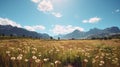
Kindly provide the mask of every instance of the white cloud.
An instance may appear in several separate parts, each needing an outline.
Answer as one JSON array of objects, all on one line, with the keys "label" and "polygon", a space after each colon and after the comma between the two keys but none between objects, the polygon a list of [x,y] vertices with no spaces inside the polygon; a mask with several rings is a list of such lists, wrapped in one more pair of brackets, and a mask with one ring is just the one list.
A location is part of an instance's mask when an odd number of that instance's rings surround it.
[{"label": "white cloud", "polygon": [[0,25],[9,25],[19,27],[23,27],[19,24],[18,24],[15,22],[6,18],[0,18]]},{"label": "white cloud", "polygon": [[54,27],[51,31],[55,34],[57,35],[60,34],[66,34],[72,32],[77,29],[81,31],[84,31],[84,29],[80,27],[76,26],[68,25],[54,25]]},{"label": "white cloud", "polygon": [[87,20],[84,20],[81,22],[86,23],[96,23],[102,20],[100,19],[102,18],[96,17],[92,17],[94,18],[91,18]]},{"label": "white cloud", "polygon": [[62,17],[62,14],[58,12],[54,12],[55,8],[54,10],[54,6],[52,2],[54,1],[50,0],[32,0],[32,3],[33,1],[36,5],[37,3],[37,9],[42,12],[47,14],[48,13],[58,18]]},{"label": "white cloud", "polygon": [[45,27],[41,25],[29,26],[22,26],[19,24],[13,21],[6,18],[0,18],[0,25],[10,25],[15,27],[16,26],[17,27],[24,28],[30,31],[43,30],[45,30]]},{"label": "white cloud", "polygon": [[102,18],[94,17],[92,18],[90,18],[89,21],[91,23],[95,23],[100,21],[101,19]]},{"label": "white cloud", "polygon": [[35,28],[37,30],[45,30],[45,27],[41,25],[37,25],[32,27]]},{"label": "white cloud", "polygon": [[61,13],[56,13],[54,12],[51,14],[59,18],[63,16],[62,15]]},{"label": "white cloud", "polygon": [[41,25],[38,25],[34,26],[24,26],[24,28],[30,31],[43,30],[45,30],[45,27]]},{"label": "white cloud", "polygon": [[39,3],[41,1],[39,0],[30,0],[35,3]]},{"label": "white cloud", "polygon": [[49,12],[53,10],[53,6],[50,0],[42,0],[38,5],[38,10],[45,12]]},{"label": "white cloud", "polygon": [[24,26],[24,28],[30,31],[35,31],[35,29],[33,27],[29,26]]},{"label": "white cloud", "polygon": [[88,20],[84,20],[81,22],[86,23],[88,22]]}]

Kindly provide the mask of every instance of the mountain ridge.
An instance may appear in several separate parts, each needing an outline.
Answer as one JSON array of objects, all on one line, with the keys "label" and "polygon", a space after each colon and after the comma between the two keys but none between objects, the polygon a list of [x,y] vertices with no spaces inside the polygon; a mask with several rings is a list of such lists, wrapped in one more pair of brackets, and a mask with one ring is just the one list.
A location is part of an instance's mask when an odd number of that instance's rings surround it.
[{"label": "mountain ridge", "polygon": [[[119,27],[115,26],[111,27],[110,27],[103,29],[94,28],[89,30],[90,31],[86,31],[86,32],[75,29],[74,31],[64,35],[60,35],[53,37],[56,38],[60,37],[60,39],[87,39],[96,38],[100,38],[112,36],[118,34],[120,34],[120,30]],[[37,38],[46,39],[50,39],[51,36],[47,35],[49,34],[43,33],[38,33],[33,31],[29,31],[23,28],[15,27],[14,27],[10,25],[0,25],[0,35],[4,34],[5,35],[9,36],[13,35],[11,36],[25,37]]]},{"label": "mountain ridge", "polygon": [[119,34],[120,34],[120,30],[119,27],[115,26],[111,27],[110,27],[103,29],[94,28],[89,30],[90,31],[82,32],[78,30],[74,30],[73,32],[60,36],[56,36],[56,37],[60,37],[62,39],[90,39],[96,37],[94,38],[99,38],[108,37],[112,35]]},{"label": "mountain ridge", "polygon": [[43,33],[38,33],[33,31],[29,31],[23,28],[15,27],[14,27],[10,25],[0,25],[0,34],[2,35],[3,34],[7,36],[12,36],[10,35],[20,37],[25,37],[38,38],[45,39],[49,39],[51,37],[47,34],[45,33],[41,34]]}]

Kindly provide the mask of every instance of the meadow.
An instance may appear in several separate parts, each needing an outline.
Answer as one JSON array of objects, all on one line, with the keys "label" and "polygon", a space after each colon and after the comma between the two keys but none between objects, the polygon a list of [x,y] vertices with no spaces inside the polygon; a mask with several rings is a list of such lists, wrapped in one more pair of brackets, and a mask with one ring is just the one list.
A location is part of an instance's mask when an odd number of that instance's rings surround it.
[{"label": "meadow", "polygon": [[48,40],[30,39],[6,39],[4,40],[0,40],[0,67],[120,67],[120,41],[119,39],[105,40]]}]

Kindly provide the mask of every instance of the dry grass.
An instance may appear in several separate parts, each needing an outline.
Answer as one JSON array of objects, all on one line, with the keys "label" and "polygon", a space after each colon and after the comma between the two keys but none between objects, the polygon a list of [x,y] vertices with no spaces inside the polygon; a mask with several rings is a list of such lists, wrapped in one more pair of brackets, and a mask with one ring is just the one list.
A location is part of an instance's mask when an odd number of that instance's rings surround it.
[{"label": "dry grass", "polygon": [[120,67],[120,40],[116,39],[112,40],[58,40],[60,41],[54,40],[45,40],[21,39],[12,39],[8,40],[0,40],[0,67]]}]

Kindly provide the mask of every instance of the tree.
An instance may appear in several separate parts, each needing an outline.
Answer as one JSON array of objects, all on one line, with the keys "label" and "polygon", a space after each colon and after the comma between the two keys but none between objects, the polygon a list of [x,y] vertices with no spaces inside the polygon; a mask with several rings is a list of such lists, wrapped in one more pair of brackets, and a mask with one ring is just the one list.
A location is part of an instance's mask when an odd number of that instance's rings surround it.
[{"label": "tree", "polygon": [[97,38],[93,37],[90,39],[94,40]]},{"label": "tree", "polygon": [[23,37],[25,37],[24,33],[22,36]]},{"label": "tree", "polygon": [[29,38],[32,38],[32,36],[29,36]]},{"label": "tree", "polygon": [[53,38],[51,35],[50,39],[52,40]]},{"label": "tree", "polygon": [[37,35],[35,38],[38,39]]},{"label": "tree", "polygon": [[70,39],[73,40],[75,40],[75,38]]},{"label": "tree", "polygon": [[13,37],[13,34],[10,34],[10,37]]},{"label": "tree", "polygon": [[60,40],[60,37],[58,37],[58,40]]},{"label": "tree", "polygon": [[3,32],[2,34],[3,38],[5,35]]},{"label": "tree", "polygon": [[109,38],[105,37],[102,39],[106,40]]}]

